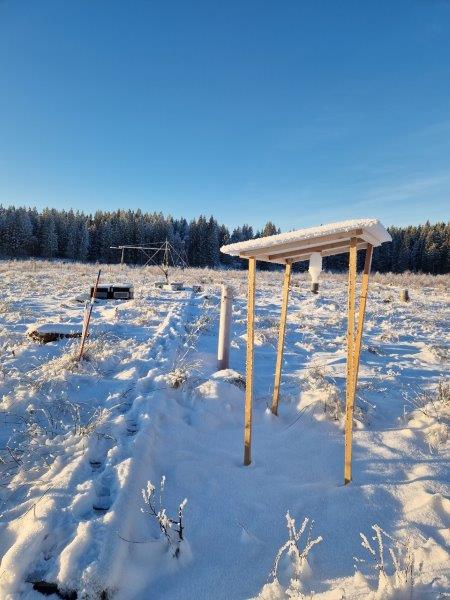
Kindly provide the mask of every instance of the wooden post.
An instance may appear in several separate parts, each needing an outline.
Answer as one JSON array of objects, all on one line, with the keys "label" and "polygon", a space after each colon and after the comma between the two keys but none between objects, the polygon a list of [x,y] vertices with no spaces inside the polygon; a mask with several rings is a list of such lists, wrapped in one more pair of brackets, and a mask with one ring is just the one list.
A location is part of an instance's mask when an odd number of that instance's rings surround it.
[{"label": "wooden post", "polygon": [[368,291],[369,280],[373,251],[373,246],[369,244],[366,251],[364,268],[362,277],[357,327],[354,350],[354,359],[353,388],[352,392],[353,398],[353,404],[355,398],[358,378],[363,329]]},{"label": "wooden post", "polygon": [[232,288],[226,285],[222,285],[220,318],[218,342],[218,352],[217,357],[218,361],[217,366],[218,370],[228,369],[229,367],[230,328],[231,324],[232,302]]},{"label": "wooden post", "polygon": [[286,323],[288,303],[290,283],[292,266],[291,262],[286,263],[284,278],[283,282],[281,314],[280,320],[278,342],[275,373],[274,386],[271,410],[274,415],[278,414],[279,393],[281,378],[283,354],[285,338]]},{"label": "wooden post", "polygon": [[124,252],[125,248],[123,247],[122,246],[121,259],[121,264],[125,263],[124,262]]},{"label": "wooden post", "polygon": [[401,291],[401,293],[400,297],[401,301],[405,302],[409,302],[410,298],[408,289],[405,289]]},{"label": "wooden post", "polygon": [[253,256],[248,259],[248,296],[247,319],[247,343],[246,366],[245,410],[244,441],[244,465],[248,466],[251,462],[251,445],[252,423],[253,378],[254,346],[254,321],[255,299],[255,280],[256,260]]},{"label": "wooden post", "polygon": [[354,340],[352,367],[352,376],[350,390],[347,382],[347,390],[349,390],[346,400],[346,415],[345,448],[345,484],[349,483],[351,479],[352,443],[353,416],[359,370],[360,359],[362,340],[362,335],[364,323],[367,298],[370,272],[373,252],[373,246],[369,243],[366,252],[364,268],[362,277],[357,328]]},{"label": "wooden post", "polygon": [[352,432],[353,422],[353,418],[354,398],[352,394],[353,389],[354,367],[355,320],[356,273],[357,259],[357,239],[351,237],[349,255],[348,299],[347,345],[346,391],[345,433],[345,451],[344,484],[350,483],[351,477]]}]

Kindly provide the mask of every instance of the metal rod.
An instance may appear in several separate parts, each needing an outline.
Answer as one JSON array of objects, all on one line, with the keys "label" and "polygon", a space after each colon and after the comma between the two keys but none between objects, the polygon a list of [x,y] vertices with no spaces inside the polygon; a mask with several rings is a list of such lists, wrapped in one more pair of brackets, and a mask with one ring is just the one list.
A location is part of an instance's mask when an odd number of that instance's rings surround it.
[{"label": "metal rod", "polygon": [[86,320],[83,324],[83,328],[80,349],[78,357],[78,362],[82,359],[84,351],[85,342],[88,332],[91,316],[99,282],[101,273],[101,268],[98,272],[97,278],[95,282],[93,292],[91,298]]}]

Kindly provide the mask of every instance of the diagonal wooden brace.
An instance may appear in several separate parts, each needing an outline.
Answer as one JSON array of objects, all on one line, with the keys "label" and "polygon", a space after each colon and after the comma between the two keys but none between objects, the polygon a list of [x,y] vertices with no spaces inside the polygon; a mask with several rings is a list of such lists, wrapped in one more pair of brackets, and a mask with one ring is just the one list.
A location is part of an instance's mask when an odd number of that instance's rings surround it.
[{"label": "diagonal wooden brace", "polygon": [[285,269],[282,294],[282,303],[279,330],[277,353],[275,375],[271,411],[274,415],[278,414],[279,395],[281,379],[283,354],[285,338],[287,312],[289,295],[289,291],[292,267],[291,262],[287,262]]},{"label": "diagonal wooden brace", "polygon": [[368,289],[369,278],[373,251],[373,247],[370,243],[367,248],[361,286],[357,328],[355,333],[356,268],[357,242],[353,237],[350,247],[349,274],[348,307],[347,350],[347,371],[346,394],[345,433],[345,450],[344,483],[348,484],[352,478],[352,440],[354,407],[359,369],[362,338]]}]

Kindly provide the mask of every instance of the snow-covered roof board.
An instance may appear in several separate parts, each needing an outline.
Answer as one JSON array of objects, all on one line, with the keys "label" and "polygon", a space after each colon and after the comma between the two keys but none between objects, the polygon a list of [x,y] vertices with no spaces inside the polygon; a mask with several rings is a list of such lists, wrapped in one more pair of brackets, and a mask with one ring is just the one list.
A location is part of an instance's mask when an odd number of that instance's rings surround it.
[{"label": "snow-covered roof board", "polygon": [[368,244],[378,246],[385,242],[389,242],[392,238],[385,228],[378,219],[355,219],[292,231],[286,233],[249,240],[223,246],[219,249],[223,253],[247,258],[252,257],[262,261],[284,264],[288,261],[293,262],[308,260],[312,252],[320,252],[323,257],[348,252],[351,238],[356,238],[358,249],[366,248]]}]

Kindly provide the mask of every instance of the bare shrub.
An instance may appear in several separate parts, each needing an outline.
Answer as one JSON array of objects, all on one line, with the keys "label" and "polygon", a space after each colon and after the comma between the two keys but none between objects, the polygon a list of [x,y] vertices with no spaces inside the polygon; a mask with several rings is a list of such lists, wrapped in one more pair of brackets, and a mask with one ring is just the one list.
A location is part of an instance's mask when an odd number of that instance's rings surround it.
[{"label": "bare shrub", "polygon": [[163,508],[163,499],[165,484],[165,476],[163,476],[160,483],[159,499],[155,500],[155,487],[149,480],[146,488],[142,489],[142,495],[147,508],[141,510],[155,520],[168,545],[173,551],[173,557],[178,558],[181,550],[181,544],[184,540],[184,524],[183,515],[184,509],[187,503],[187,499],[184,499],[179,505],[176,519],[168,516],[166,508]]},{"label": "bare shrub", "polygon": [[310,391],[318,392],[318,402],[322,404],[324,413],[330,418],[337,421],[341,419],[344,413],[344,407],[338,387],[334,379],[328,374],[326,365],[318,364],[313,364],[307,369],[305,380],[307,386]]},{"label": "bare shrub", "polygon": [[254,341],[255,345],[260,346],[267,344],[275,345],[274,344],[274,339],[276,335],[276,333],[272,331],[267,330],[261,331],[262,330],[257,330],[254,334]]},{"label": "bare shrub", "polygon": [[432,389],[416,388],[411,392],[407,391],[403,395],[406,405],[413,409],[408,418],[414,418],[414,412],[418,412],[428,420],[429,424],[424,433],[430,452],[437,452],[446,444],[449,438],[450,422],[450,381],[447,379],[443,379]]},{"label": "bare shrub", "polygon": [[[284,597],[299,600],[306,600],[312,596],[305,594],[304,583],[302,580],[309,576],[310,569],[307,558],[312,548],[323,540],[321,536],[312,539],[311,534],[314,521],[310,522],[309,518],[304,519],[299,529],[296,529],[295,519],[291,517],[289,510],[286,515],[288,534],[288,539],[279,549],[276,555],[273,568],[269,576],[272,581],[264,586],[257,598],[261,600],[272,597],[276,594],[277,597]],[[289,564],[289,580],[285,587],[279,582],[280,562],[287,557]],[[301,538],[307,529],[307,536],[305,541],[302,545]]]},{"label": "bare shrub", "polygon": [[[371,539],[375,544],[371,543],[365,534],[360,533],[362,546],[369,554],[371,562],[369,568],[376,571],[378,579],[376,591],[379,598],[410,598],[415,584],[415,580],[421,569],[422,564],[416,564],[413,544],[410,537],[404,542],[392,537],[379,526],[375,524],[371,527],[375,534]],[[355,567],[365,564],[367,560],[354,557],[356,563]],[[385,541],[390,544],[386,554]]]},{"label": "bare shrub", "polygon": [[86,437],[94,435],[115,441],[108,433],[101,430],[109,418],[109,411],[101,408],[93,409],[91,405],[79,404],[71,401],[63,391],[59,392],[51,386],[47,392],[43,387],[25,410],[18,406],[0,412],[0,418],[3,429],[9,432],[0,451],[0,485],[10,486],[12,492],[14,488],[13,478],[20,473],[37,473],[50,466],[56,457],[64,453],[64,444],[69,436]]},{"label": "bare shrub", "polygon": [[256,317],[257,328],[255,332],[255,344],[258,345],[270,344],[274,346],[277,343],[279,331],[279,321],[271,316]]},{"label": "bare shrub", "polygon": [[381,332],[378,337],[379,340],[383,342],[397,342],[400,337],[396,326],[394,322],[393,323],[389,318],[381,323]]},{"label": "bare shrub", "polygon": [[207,310],[196,318],[195,320],[185,325],[185,333],[181,343],[177,350],[172,369],[165,377],[169,386],[175,389],[180,388],[185,385],[192,376],[194,372],[199,371],[202,364],[200,360],[191,358],[190,354],[196,350],[196,344],[201,333],[209,328],[213,319],[212,314],[213,306],[208,306]]},{"label": "bare shrub", "polygon": [[166,379],[170,387],[177,389],[181,387],[185,384],[189,377],[191,372],[187,364],[185,364],[174,369],[166,375]]},{"label": "bare shrub", "polygon": [[439,345],[431,344],[427,344],[427,346],[426,346],[430,352],[437,360],[442,362],[446,362],[449,360],[450,356],[450,352],[448,347]]}]

